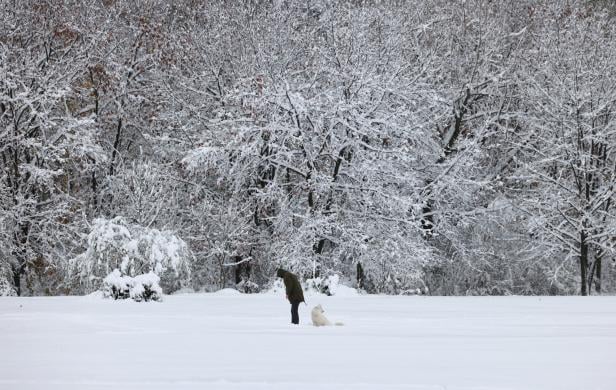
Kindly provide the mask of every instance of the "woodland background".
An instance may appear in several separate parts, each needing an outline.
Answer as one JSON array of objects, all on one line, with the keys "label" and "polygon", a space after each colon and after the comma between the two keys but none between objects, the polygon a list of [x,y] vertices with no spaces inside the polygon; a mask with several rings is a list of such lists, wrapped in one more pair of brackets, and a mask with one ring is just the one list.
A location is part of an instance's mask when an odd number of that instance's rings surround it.
[{"label": "woodland background", "polygon": [[0,295],[83,294],[99,289],[102,278],[118,267],[126,275],[156,271],[167,293],[184,287],[207,291],[230,287],[251,293],[272,286],[277,266],[298,273],[305,282],[325,290],[335,280],[371,293],[464,295],[613,293],[616,289],[616,195],[616,7],[609,1],[568,0],[246,1],[147,0],[22,1],[0,0]]}]

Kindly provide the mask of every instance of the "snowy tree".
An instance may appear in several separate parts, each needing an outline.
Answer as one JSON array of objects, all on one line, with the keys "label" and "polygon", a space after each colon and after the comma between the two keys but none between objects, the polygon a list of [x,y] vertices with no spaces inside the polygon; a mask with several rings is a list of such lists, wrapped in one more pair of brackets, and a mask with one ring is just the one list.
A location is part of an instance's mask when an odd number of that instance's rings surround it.
[{"label": "snowy tree", "polygon": [[[612,20],[603,14],[586,14],[572,8],[562,15],[544,35],[542,49],[537,51],[529,64],[526,98],[533,103],[521,115],[523,125],[531,132],[530,141],[521,146],[523,153],[516,179],[529,190],[529,195],[520,200],[522,210],[527,214],[532,231],[553,247],[562,264],[573,261],[578,262],[581,295],[587,295],[594,282],[597,292],[601,292],[603,260],[613,258],[615,251],[613,238],[616,233],[614,205],[615,198],[616,158],[614,151],[616,140],[614,111],[616,80],[616,68],[613,60],[616,50]],[[520,142],[521,134],[516,134],[513,142]]]},{"label": "snowy tree", "polygon": [[[427,123],[431,107],[421,107],[420,101],[431,101],[433,96],[425,71],[431,60],[415,58],[408,64],[404,57],[412,52],[412,42],[395,39],[386,29],[403,32],[411,28],[404,17],[381,9],[361,9],[339,4],[320,7],[317,14],[289,7],[285,21],[299,16],[306,27],[320,32],[314,39],[304,39],[303,32],[290,25],[277,26],[272,20],[281,15],[263,14],[255,28],[260,32],[246,35],[246,43],[261,48],[253,57],[245,55],[235,66],[234,84],[226,91],[216,116],[208,121],[208,129],[201,141],[204,146],[190,152],[184,160],[189,170],[216,175],[217,179],[202,184],[213,191],[226,191],[231,194],[229,202],[243,218],[237,225],[253,224],[247,228],[258,241],[241,252],[260,252],[272,261],[314,278],[321,274],[352,269],[359,260],[350,255],[360,246],[380,241],[373,237],[396,231],[395,239],[404,241],[398,248],[407,248],[406,242],[420,237],[414,213],[414,164],[418,157],[412,154],[412,147],[421,143],[430,127]],[[357,227],[368,228],[369,224],[357,224],[358,220],[378,219],[382,232],[362,231]],[[299,57],[287,47],[295,47],[306,54],[306,63],[298,63]],[[396,70],[393,77],[382,68],[387,61]],[[277,61],[272,61],[270,53],[277,53]],[[374,240],[363,241],[365,235]],[[416,258],[409,253],[406,259]],[[195,89],[208,90],[207,86]]]},{"label": "snowy tree", "polygon": [[[94,288],[116,267],[130,276],[156,269],[157,262],[171,275],[159,275],[167,292],[189,282],[196,289],[237,288],[254,291],[271,284],[278,266],[288,267],[306,281],[336,277],[370,292],[456,294],[566,294],[576,290],[615,291],[614,252],[614,150],[613,123],[614,52],[613,7],[603,1],[414,0],[407,2],[352,1],[253,1],[244,3],[177,1],[92,1],[53,4],[27,0],[19,4],[0,3],[0,236],[2,277],[18,295],[76,293]],[[96,231],[107,234],[106,241],[90,235]],[[170,258],[181,258],[180,274]]]},{"label": "snowy tree", "polygon": [[192,255],[186,243],[171,232],[128,224],[121,216],[110,220],[102,219],[94,220],[91,233],[87,236],[86,252],[71,260],[70,273],[76,276],[80,282],[84,284],[87,291],[97,290],[100,286],[102,279],[111,273],[114,269],[119,269],[123,275],[133,276],[153,272],[161,277],[163,288],[168,292],[174,291],[186,285],[190,278]]},{"label": "snowy tree", "polygon": [[0,71],[4,75],[0,83],[0,148],[3,207],[3,218],[10,241],[7,246],[10,256],[15,290],[20,294],[27,290],[39,293],[45,290],[49,293],[57,287],[61,259],[70,256],[75,235],[74,226],[78,204],[79,185],[71,175],[87,163],[88,156],[100,149],[93,141],[91,119],[71,113],[72,84],[75,80],[75,69],[84,57],[86,48],[81,45],[82,36],[77,29],[63,21],[60,10],[44,4],[36,12],[28,13],[20,9],[2,13],[4,43],[0,45]]}]

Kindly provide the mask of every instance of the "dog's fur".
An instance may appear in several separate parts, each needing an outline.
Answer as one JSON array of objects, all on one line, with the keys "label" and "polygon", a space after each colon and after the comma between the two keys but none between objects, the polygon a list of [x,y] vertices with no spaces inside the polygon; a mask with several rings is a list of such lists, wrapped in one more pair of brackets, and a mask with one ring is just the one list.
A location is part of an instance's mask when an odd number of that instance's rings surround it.
[{"label": "dog's fur", "polygon": [[324,311],[321,305],[319,304],[313,308],[311,312],[311,316],[312,322],[314,326],[330,326],[334,325],[339,326],[345,325],[343,323],[339,322],[337,322],[333,324],[323,315]]}]

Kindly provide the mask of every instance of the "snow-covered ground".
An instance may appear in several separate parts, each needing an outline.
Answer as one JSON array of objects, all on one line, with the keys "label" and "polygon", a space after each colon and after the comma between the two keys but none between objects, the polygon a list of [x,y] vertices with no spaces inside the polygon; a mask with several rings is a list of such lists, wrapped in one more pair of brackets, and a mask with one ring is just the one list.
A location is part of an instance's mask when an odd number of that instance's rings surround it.
[{"label": "snow-covered ground", "polygon": [[[616,389],[616,297],[400,297],[380,296],[308,297],[309,306],[300,306],[301,326],[290,326],[289,306],[279,294],[239,295],[227,291],[222,293],[167,296],[162,303],[117,302],[90,297],[0,298],[0,389],[179,389],[267,390],[286,389],[430,389],[576,389]],[[322,303],[330,320],[345,322],[341,327],[317,328],[310,325],[309,307]]]}]

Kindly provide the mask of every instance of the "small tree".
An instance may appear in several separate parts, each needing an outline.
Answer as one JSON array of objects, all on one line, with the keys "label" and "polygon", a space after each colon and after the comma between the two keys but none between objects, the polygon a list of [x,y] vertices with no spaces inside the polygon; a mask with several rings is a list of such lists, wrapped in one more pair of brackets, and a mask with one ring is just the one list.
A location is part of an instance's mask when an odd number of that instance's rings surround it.
[{"label": "small tree", "polygon": [[153,272],[161,277],[161,284],[167,293],[177,290],[189,282],[191,271],[192,255],[186,243],[171,232],[129,224],[122,217],[117,217],[110,220],[104,219],[98,219],[94,220],[91,233],[87,236],[87,250],[71,261],[70,273],[76,276],[80,282],[84,284],[87,291],[92,291],[99,288],[103,278],[109,274],[115,269],[119,269],[124,275],[133,276]]}]

